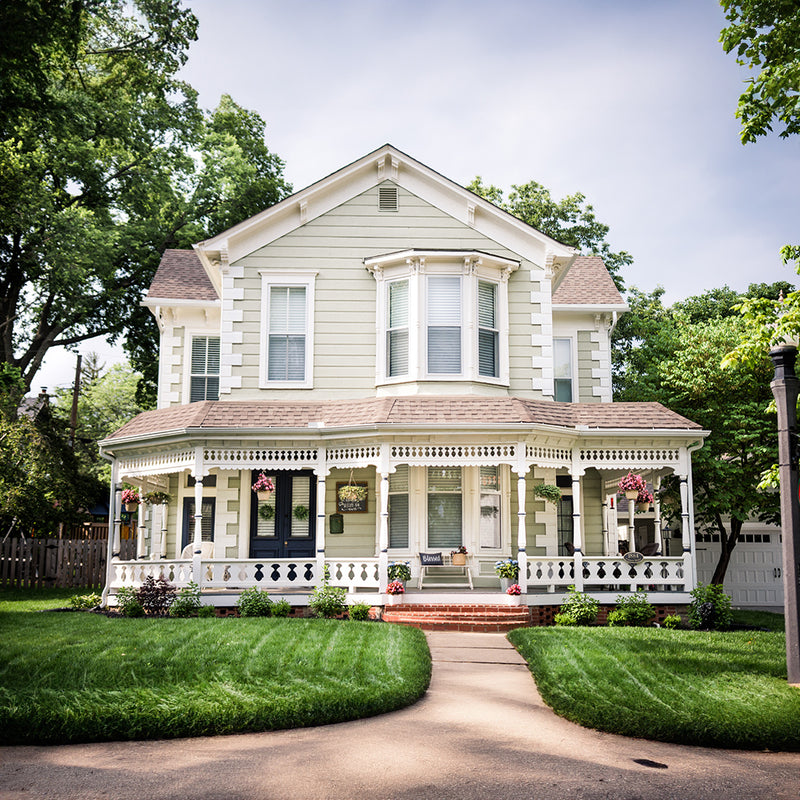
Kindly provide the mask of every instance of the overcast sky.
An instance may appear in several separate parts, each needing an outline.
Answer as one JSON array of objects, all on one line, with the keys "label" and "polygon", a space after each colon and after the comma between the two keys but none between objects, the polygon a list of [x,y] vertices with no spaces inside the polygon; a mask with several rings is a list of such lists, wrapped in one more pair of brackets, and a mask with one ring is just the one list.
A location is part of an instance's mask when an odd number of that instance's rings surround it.
[{"label": "overcast sky", "polygon": [[[635,262],[622,273],[627,284],[647,290],[664,285],[668,302],[726,284],[741,291],[754,281],[796,280],[794,273],[780,264],[779,247],[800,241],[800,137],[781,139],[776,136],[742,147],[734,110],[748,73],[717,42],[725,17],[715,0],[366,0],[188,0],[201,25],[183,77],[199,91],[201,105],[212,109],[224,92],[267,122],[267,145],[286,162],[285,175],[297,191],[387,142],[463,186],[476,175],[502,188],[535,179],[558,197],[581,191],[610,230],[611,249],[631,252]],[[39,383],[50,386],[71,381],[67,360],[56,354],[64,369],[46,368]]]}]

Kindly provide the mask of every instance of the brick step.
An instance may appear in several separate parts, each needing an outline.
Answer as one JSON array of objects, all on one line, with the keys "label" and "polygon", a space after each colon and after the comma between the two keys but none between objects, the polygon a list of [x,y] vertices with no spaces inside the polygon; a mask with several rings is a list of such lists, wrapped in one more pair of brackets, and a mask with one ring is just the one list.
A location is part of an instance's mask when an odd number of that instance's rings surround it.
[{"label": "brick step", "polygon": [[430,605],[420,606],[409,604],[385,607],[382,619],[387,622],[417,627],[426,630],[442,630],[484,632],[506,632],[512,629],[530,624],[530,610],[524,606],[461,606],[451,605],[443,606]]}]

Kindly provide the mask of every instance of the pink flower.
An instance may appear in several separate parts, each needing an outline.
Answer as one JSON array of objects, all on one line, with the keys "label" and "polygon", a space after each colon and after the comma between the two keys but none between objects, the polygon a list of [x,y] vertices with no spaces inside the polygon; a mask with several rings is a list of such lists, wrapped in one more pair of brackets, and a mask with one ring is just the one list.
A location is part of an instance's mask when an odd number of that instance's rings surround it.
[{"label": "pink flower", "polygon": [[257,479],[251,488],[253,492],[270,492],[274,491],[274,486],[270,478],[268,477],[262,472],[259,475]]},{"label": "pink flower", "polygon": [[629,473],[620,480],[618,485],[620,492],[635,491],[639,492],[646,491],[646,483],[640,475],[629,472]]},{"label": "pink flower", "polygon": [[521,588],[519,584],[513,584],[506,590],[506,594],[514,596],[517,595],[521,595]]},{"label": "pink flower", "polygon": [[397,595],[402,594],[406,591],[402,582],[397,580],[389,583],[387,587],[387,593],[393,595]]},{"label": "pink flower", "polygon": [[138,493],[135,489],[123,489],[121,496],[121,502],[124,504],[140,504],[140,497]]}]

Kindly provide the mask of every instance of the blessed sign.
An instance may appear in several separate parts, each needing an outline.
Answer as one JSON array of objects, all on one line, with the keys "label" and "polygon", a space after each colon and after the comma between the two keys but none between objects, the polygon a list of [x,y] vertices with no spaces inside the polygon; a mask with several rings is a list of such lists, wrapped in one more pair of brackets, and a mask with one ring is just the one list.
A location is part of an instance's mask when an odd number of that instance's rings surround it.
[{"label": "blessed sign", "polygon": [[623,558],[627,563],[632,564],[638,564],[644,560],[644,555],[639,552],[634,551],[623,554]]}]

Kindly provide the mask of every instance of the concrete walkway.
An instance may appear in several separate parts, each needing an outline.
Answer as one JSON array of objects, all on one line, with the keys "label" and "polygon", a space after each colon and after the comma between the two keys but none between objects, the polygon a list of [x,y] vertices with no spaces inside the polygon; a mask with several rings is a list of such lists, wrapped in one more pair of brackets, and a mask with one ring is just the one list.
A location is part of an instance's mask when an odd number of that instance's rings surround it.
[{"label": "concrete walkway", "polygon": [[583,729],[557,717],[542,703],[526,665],[501,634],[431,633],[428,637],[434,659],[433,681],[427,695],[413,707],[375,718],[317,728],[213,738],[46,747],[0,748],[0,799],[27,798],[80,799],[113,798],[205,798],[214,800],[343,798],[348,800],[426,798],[545,800],[569,798],[628,800],[751,800],[758,797],[776,800],[800,798],[800,754],[775,754],[693,748],[614,736]]}]

